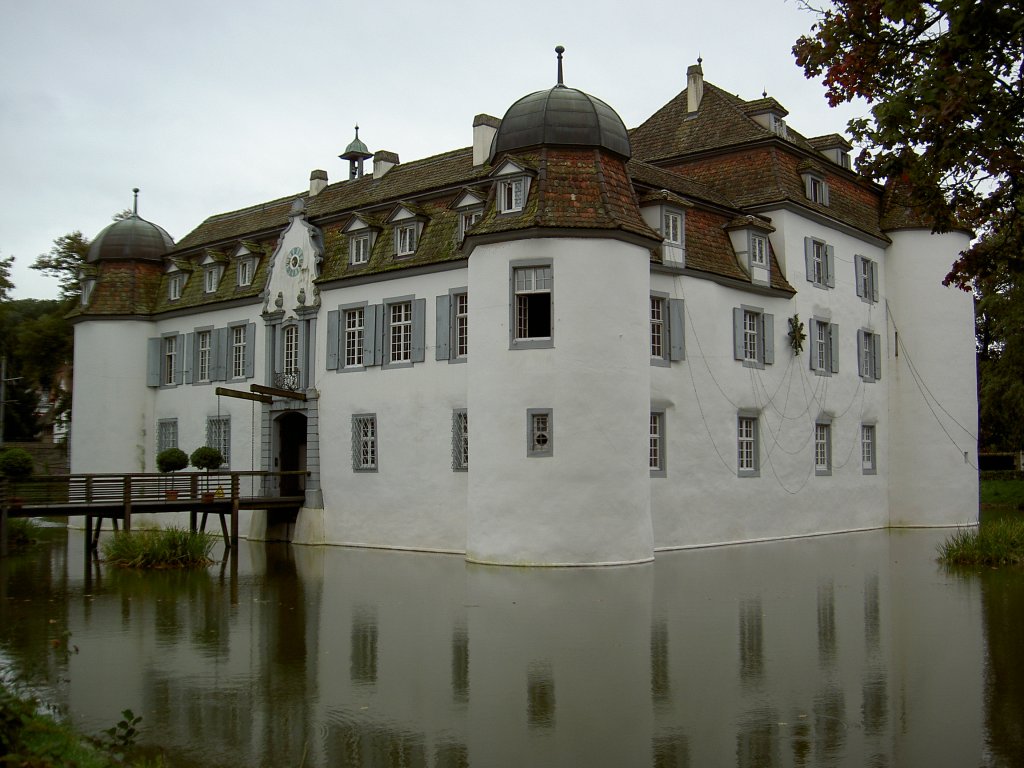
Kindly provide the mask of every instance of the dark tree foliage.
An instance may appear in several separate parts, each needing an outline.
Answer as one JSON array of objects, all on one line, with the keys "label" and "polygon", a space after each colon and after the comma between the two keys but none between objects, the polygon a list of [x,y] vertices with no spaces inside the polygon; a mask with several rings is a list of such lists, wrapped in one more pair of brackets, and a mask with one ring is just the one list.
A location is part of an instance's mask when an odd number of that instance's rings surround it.
[{"label": "dark tree foliage", "polygon": [[803,3],[818,16],[810,35],[801,37],[792,48],[808,78],[822,77],[832,105],[863,97],[870,106],[870,118],[853,119],[848,127],[853,140],[861,146],[857,168],[876,180],[901,179],[913,190],[913,202],[933,220],[936,232],[963,226],[985,237],[956,260],[945,282],[967,289],[977,280],[1003,271],[1024,272],[1024,83],[1024,8],[1018,0],[834,0],[824,11]]},{"label": "dark tree foliage", "polygon": [[31,267],[59,280],[61,299],[69,300],[79,295],[80,289],[78,272],[81,265],[85,263],[91,242],[79,230],[66,234],[53,240],[53,245],[48,253],[39,255]]},{"label": "dark tree foliage", "polygon": [[989,451],[1013,451],[1024,447],[1024,274],[1004,269],[977,280],[976,326],[978,347],[979,398],[981,433],[979,437],[979,448]]},{"label": "dark tree foliage", "polygon": [[11,271],[13,267],[14,260],[14,256],[9,256],[0,260],[0,301],[5,301],[8,297],[9,292],[13,290],[14,285],[11,279]]}]

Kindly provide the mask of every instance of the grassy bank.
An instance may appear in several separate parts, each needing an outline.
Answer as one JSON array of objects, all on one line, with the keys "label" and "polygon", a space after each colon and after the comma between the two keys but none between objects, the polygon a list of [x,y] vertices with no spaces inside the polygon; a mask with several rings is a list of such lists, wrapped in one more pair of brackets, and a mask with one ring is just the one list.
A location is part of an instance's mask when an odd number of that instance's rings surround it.
[{"label": "grassy bank", "polygon": [[983,523],[977,528],[959,530],[948,538],[939,548],[940,559],[945,563],[960,565],[978,565],[995,566],[1024,564],[1024,518],[1004,517]]},{"label": "grassy bank", "polygon": [[218,538],[213,534],[172,527],[164,529],[148,529],[118,532],[110,539],[104,541],[102,547],[105,561],[113,565],[134,568],[177,568],[210,565],[210,553]]}]

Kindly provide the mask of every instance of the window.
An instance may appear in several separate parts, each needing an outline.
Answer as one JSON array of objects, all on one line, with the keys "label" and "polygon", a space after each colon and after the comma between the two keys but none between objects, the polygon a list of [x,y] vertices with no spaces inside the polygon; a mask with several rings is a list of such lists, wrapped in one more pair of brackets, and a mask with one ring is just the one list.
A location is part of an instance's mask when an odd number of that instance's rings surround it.
[{"label": "window", "polygon": [[737,468],[739,476],[757,476],[759,472],[759,449],[758,420],[757,416],[740,415],[737,420],[737,455],[738,459]]},{"label": "window", "polygon": [[436,359],[440,361],[463,362],[468,358],[468,293],[465,287],[451,289],[447,294],[436,296]]},{"label": "window", "polygon": [[465,409],[455,409],[452,414],[452,471],[468,471],[469,454],[468,437],[468,417]]},{"label": "window", "polygon": [[388,305],[388,340],[389,362],[410,362],[412,353],[412,301],[404,301]]},{"label": "window", "polygon": [[662,294],[655,294],[650,297],[650,351],[652,364],[666,366],[672,361],[685,359],[683,305],[683,299],[671,299]]},{"label": "window", "polygon": [[855,255],[855,275],[857,295],[868,302],[877,302],[879,297],[877,263],[872,260],[860,255]]},{"label": "window", "polygon": [[220,451],[224,458],[224,462],[221,466],[226,468],[230,466],[230,417],[226,416],[219,416],[207,418],[206,441],[206,445],[215,448]]},{"label": "window", "polygon": [[405,224],[397,227],[396,232],[396,251],[398,256],[404,256],[414,254],[417,244],[417,224]]},{"label": "window", "polygon": [[818,287],[831,288],[835,286],[834,269],[834,248],[821,241],[807,237],[805,241],[805,263],[807,280]]},{"label": "window", "polygon": [[168,336],[163,338],[163,373],[162,384],[172,386],[177,384],[178,360],[179,351],[178,348],[178,335]]},{"label": "window", "polygon": [[672,244],[682,246],[684,241],[683,216],[680,212],[665,211],[663,215],[663,235],[665,242]]},{"label": "window", "polygon": [[349,241],[350,247],[350,264],[355,265],[365,264],[369,261],[370,243],[370,237],[368,233],[351,236]]},{"label": "window", "polygon": [[527,430],[528,434],[527,451],[527,457],[549,457],[553,455],[552,425],[553,421],[553,413],[551,409],[528,409],[527,414]]},{"label": "window", "polygon": [[363,357],[365,318],[365,309],[360,307],[344,310],[344,368],[363,367]]},{"label": "window", "polygon": [[499,213],[509,213],[521,211],[524,207],[525,195],[525,180],[522,178],[516,178],[498,182],[498,199],[497,201]]},{"label": "window", "polygon": [[212,331],[206,330],[196,332],[197,366],[197,382],[211,382]]},{"label": "window", "polygon": [[751,234],[750,239],[750,262],[751,266],[768,267],[768,238],[762,235]]},{"label": "window", "polygon": [[881,379],[881,362],[880,339],[879,335],[865,329],[860,329],[857,336],[858,350],[858,362],[859,374],[865,382],[873,382]]},{"label": "window", "polygon": [[876,429],[875,425],[861,425],[861,450],[862,474],[875,474],[877,470],[876,463]]},{"label": "window", "polygon": [[283,330],[283,372],[286,376],[296,374],[300,371],[299,364],[299,329],[297,325],[288,325]]},{"label": "window", "polygon": [[251,285],[253,277],[253,263],[252,259],[246,258],[238,260],[237,267],[237,286],[242,287]]},{"label": "window", "polygon": [[830,375],[839,371],[838,346],[838,325],[830,323],[826,320],[818,318],[812,318],[810,323],[811,341],[811,348],[809,357],[810,369],[819,375]]},{"label": "window", "polygon": [[734,358],[743,361],[744,366],[760,368],[774,362],[774,331],[773,316],[756,307],[741,306],[733,309],[734,335]]},{"label": "window", "polygon": [[378,465],[377,438],[377,423],[375,414],[357,414],[352,416],[352,454],[353,470],[357,472],[370,472],[377,471]]},{"label": "window", "polygon": [[663,411],[651,411],[650,416],[649,439],[649,465],[651,477],[666,477],[665,452],[665,437],[664,433],[665,415]]},{"label": "window", "polygon": [[468,353],[468,293],[454,294],[453,300],[454,321],[454,349],[456,358],[465,358]]},{"label": "window", "polygon": [[829,191],[828,184],[822,176],[814,173],[804,173],[803,176],[805,187],[805,194],[808,200],[824,206],[829,206]]},{"label": "window", "polygon": [[553,283],[552,266],[513,267],[513,288],[514,294],[513,309],[514,315],[511,327],[513,332],[512,347],[525,347],[552,346],[552,295]]},{"label": "window", "polygon": [[214,267],[209,267],[204,270],[204,291],[207,293],[212,293],[216,292],[218,285],[221,271],[219,267],[213,266]]},{"label": "window", "polygon": [[831,475],[832,461],[831,424],[820,422],[814,425],[814,462],[815,474],[820,476]]},{"label": "window", "polygon": [[247,341],[246,326],[241,325],[231,327],[232,339],[232,365],[231,363],[232,378],[236,379],[245,378],[247,369],[246,353]]},{"label": "window", "polygon": [[459,216],[459,241],[463,240],[469,231],[482,217],[482,210],[477,209],[461,212]]},{"label": "window", "polygon": [[165,450],[178,447],[178,422],[176,418],[160,419],[157,425],[157,452],[158,454]]},{"label": "window", "polygon": [[169,300],[174,301],[181,299],[183,279],[182,275],[178,274],[173,274],[168,281],[168,296]]},{"label": "window", "polygon": [[84,306],[88,304],[96,283],[95,279],[84,279],[81,283],[81,304]]}]

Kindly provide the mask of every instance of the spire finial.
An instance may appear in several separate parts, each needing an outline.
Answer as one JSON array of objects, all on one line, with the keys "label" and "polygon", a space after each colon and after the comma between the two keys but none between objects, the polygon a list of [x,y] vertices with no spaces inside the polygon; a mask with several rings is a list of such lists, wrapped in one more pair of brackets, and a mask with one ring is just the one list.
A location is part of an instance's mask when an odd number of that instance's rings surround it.
[{"label": "spire finial", "polygon": [[766,86],[764,86],[762,96],[762,98],[767,98],[767,93]]},{"label": "spire finial", "polygon": [[132,189],[134,197],[133,206],[133,215],[137,217],[138,211],[138,197],[139,189],[140,188],[136,187]]},{"label": "spire finial", "polygon": [[555,49],[557,56],[557,86],[564,86],[563,77],[563,71],[562,56],[565,50],[563,46],[559,45]]},{"label": "spire finial", "polygon": [[359,127],[357,123],[354,128],[355,128],[355,138],[358,139],[358,135]]}]

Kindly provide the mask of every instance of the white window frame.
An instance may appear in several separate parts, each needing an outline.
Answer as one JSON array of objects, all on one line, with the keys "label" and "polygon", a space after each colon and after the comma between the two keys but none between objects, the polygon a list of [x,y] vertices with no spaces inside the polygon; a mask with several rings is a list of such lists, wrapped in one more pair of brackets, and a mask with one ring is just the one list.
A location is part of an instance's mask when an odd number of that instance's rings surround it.
[{"label": "white window frame", "polygon": [[195,383],[207,383],[212,381],[213,367],[212,351],[213,347],[213,329],[204,329],[195,332],[196,356],[196,362]]},{"label": "white window frame", "polygon": [[418,243],[418,224],[414,222],[412,223],[401,223],[396,225],[395,234],[395,239],[396,255],[400,257],[413,255],[417,249]]},{"label": "white window frame", "polygon": [[290,324],[282,327],[282,373],[299,375],[301,373],[300,360],[301,333],[298,325]]},{"label": "white window frame", "polygon": [[829,187],[827,181],[823,176],[817,173],[804,173],[805,194],[806,198],[812,202],[825,206],[829,206]]},{"label": "white window frame", "polygon": [[810,326],[810,354],[808,355],[810,368],[816,375],[828,376],[839,371],[839,357],[838,353],[839,335],[838,325],[831,323],[825,318],[816,317],[811,319]]},{"label": "white window frame", "polygon": [[669,209],[664,209],[662,216],[662,232],[664,242],[668,244],[683,247],[685,242],[685,216],[683,212]]},{"label": "white window frame", "polygon": [[857,337],[858,372],[864,382],[871,383],[881,380],[881,359],[880,336],[867,329],[859,329]]},{"label": "white window frame", "polygon": [[178,357],[182,352],[179,348],[179,338],[177,334],[173,334],[162,337],[162,351],[161,384],[165,386],[176,386],[181,383],[177,379]]},{"label": "white window frame", "polygon": [[763,308],[744,305],[733,308],[734,344],[734,359],[741,361],[745,367],[761,368],[774,362],[774,326],[773,315],[765,312]]},{"label": "white window frame", "polygon": [[805,268],[807,281],[819,288],[828,289],[835,287],[835,273],[834,269],[835,261],[834,247],[819,239],[811,237],[804,237],[805,249]]},{"label": "white window frame", "polygon": [[651,477],[666,477],[666,452],[665,411],[658,409],[650,411],[649,434],[649,468]]},{"label": "white window frame", "polygon": [[468,415],[466,409],[454,409],[452,413],[452,470],[457,472],[468,471],[469,463],[468,420]]},{"label": "white window frame", "polygon": [[769,251],[768,242],[768,237],[764,235],[751,233],[750,238],[750,251],[749,260],[752,267],[768,268],[768,255]]},{"label": "white window frame", "polygon": [[857,295],[867,303],[876,303],[879,299],[878,270],[877,262],[856,253],[854,261],[855,265],[855,282]]},{"label": "white window frame", "polygon": [[231,334],[231,379],[242,379],[246,378],[247,362],[247,325],[239,325],[229,326]]},{"label": "white window frame", "polygon": [[411,299],[388,302],[385,307],[387,327],[386,342],[387,363],[412,364],[413,328],[413,303]]},{"label": "white window frame", "polygon": [[759,455],[760,449],[759,426],[759,417],[755,414],[741,412],[737,417],[737,473],[739,477],[757,477],[760,473],[760,466]]},{"label": "white window frame", "polygon": [[204,268],[204,293],[209,294],[216,293],[220,281],[221,273],[221,268],[215,265]]},{"label": "white window frame", "polygon": [[814,453],[814,468],[816,476],[830,476],[832,472],[832,422],[827,420],[820,420],[815,423],[813,439]]},{"label": "white window frame", "polygon": [[483,208],[474,208],[469,210],[461,211],[459,215],[459,229],[458,236],[460,242],[464,240],[468,232],[483,216]]},{"label": "white window frame", "polygon": [[650,299],[650,354],[652,358],[659,361],[665,359],[667,344],[667,297],[651,294]]},{"label": "white window frame", "polygon": [[251,258],[242,258],[237,261],[236,274],[237,278],[236,282],[238,287],[246,287],[252,285],[254,268],[253,270],[254,260]]},{"label": "white window frame", "polygon": [[342,310],[343,332],[342,369],[364,369],[364,340],[365,336],[367,307],[365,306],[350,307]]},{"label": "white window frame", "polygon": [[520,212],[524,209],[527,195],[527,185],[525,176],[517,176],[515,177],[502,179],[498,181],[497,205],[499,213],[504,214]]},{"label": "white window frame", "polygon": [[371,240],[369,231],[349,236],[349,263],[354,266],[367,264],[369,260],[371,247]]},{"label": "white window frame", "polygon": [[[532,262],[519,262],[515,261],[510,264],[510,349],[549,348],[553,346],[554,328],[554,293],[553,284],[554,270],[550,260]],[[530,297],[548,295],[548,335],[531,335],[529,312],[531,306],[543,302]]]},{"label": "white window frame", "polygon": [[528,458],[540,458],[553,456],[553,410],[549,408],[543,409],[532,408],[527,410],[527,439],[526,452]]},{"label": "white window frame", "polygon": [[452,294],[452,358],[457,359],[466,359],[468,355],[468,292],[464,292]]},{"label": "white window frame", "polygon": [[378,435],[377,418],[375,413],[361,413],[352,415],[352,467],[354,472],[377,472],[379,466]]},{"label": "white window frame", "polygon": [[877,462],[878,450],[876,425],[872,424],[861,424],[861,460],[862,474],[867,475],[873,475],[877,473]]},{"label": "white window frame", "polygon": [[231,451],[231,429],[230,416],[213,416],[207,418],[206,429],[206,445],[215,448],[220,451],[224,459],[221,468],[226,468],[230,467]]},{"label": "white window frame", "polygon": [[168,282],[168,299],[171,301],[177,301],[181,299],[183,282],[183,275],[180,273],[175,273],[170,276]]}]

